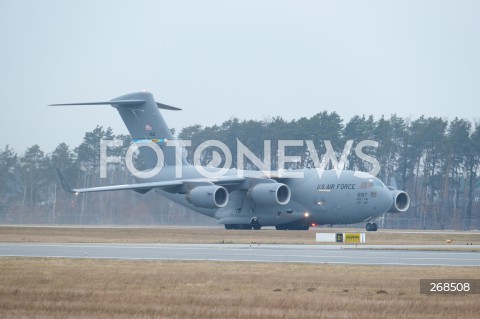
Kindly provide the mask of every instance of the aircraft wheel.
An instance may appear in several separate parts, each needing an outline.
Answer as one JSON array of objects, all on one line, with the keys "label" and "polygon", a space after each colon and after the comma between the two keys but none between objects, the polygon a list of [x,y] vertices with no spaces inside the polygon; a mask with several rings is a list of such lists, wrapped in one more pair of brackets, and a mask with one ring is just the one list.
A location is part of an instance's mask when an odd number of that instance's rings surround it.
[{"label": "aircraft wheel", "polygon": [[366,226],[366,231],[373,231],[373,224],[371,223],[367,223]]},{"label": "aircraft wheel", "polygon": [[254,230],[260,230],[262,226],[260,225],[256,225],[252,226]]},{"label": "aircraft wheel", "polygon": [[224,228],[228,230],[233,229],[233,225],[231,224],[225,224],[224,226],[226,227]]},{"label": "aircraft wheel", "polygon": [[275,226],[276,230],[287,230],[287,227],[284,225],[279,225]]},{"label": "aircraft wheel", "polygon": [[309,230],[309,226],[307,225],[305,226],[304,226],[300,229],[303,230],[308,231]]},{"label": "aircraft wheel", "polygon": [[377,231],[378,229],[378,225],[375,223],[373,223],[372,226],[372,231]]}]

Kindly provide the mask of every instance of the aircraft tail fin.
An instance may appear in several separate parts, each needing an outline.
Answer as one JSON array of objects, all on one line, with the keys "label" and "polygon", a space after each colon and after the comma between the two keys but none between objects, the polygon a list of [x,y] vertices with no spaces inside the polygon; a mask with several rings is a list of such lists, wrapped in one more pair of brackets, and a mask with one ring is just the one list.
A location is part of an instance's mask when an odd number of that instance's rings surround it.
[{"label": "aircraft tail fin", "polygon": [[[49,106],[90,105],[110,105],[118,111],[129,131],[134,143],[142,143],[152,142],[158,144],[162,149],[164,157],[164,166],[172,166],[176,165],[176,150],[174,146],[166,146],[166,142],[174,139],[173,135],[166,123],[159,109],[170,110],[181,110],[180,108],[156,102],[152,94],[147,92],[139,92],[125,95],[109,101],[56,104],[52,104]],[[144,165],[144,169],[151,169],[157,165],[157,156],[154,150],[148,147],[140,147],[139,151]],[[184,165],[188,165],[183,156],[181,160]]]}]

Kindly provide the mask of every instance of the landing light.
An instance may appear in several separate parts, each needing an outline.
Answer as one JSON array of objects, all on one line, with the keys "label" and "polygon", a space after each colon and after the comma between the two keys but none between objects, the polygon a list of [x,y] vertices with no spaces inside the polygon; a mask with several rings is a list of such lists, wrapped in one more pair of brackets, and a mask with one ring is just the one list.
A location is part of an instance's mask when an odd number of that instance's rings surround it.
[{"label": "landing light", "polygon": [[305,218],[308,218],[309,217],[309,213],[307,212],[305,212],[304,215]]}]

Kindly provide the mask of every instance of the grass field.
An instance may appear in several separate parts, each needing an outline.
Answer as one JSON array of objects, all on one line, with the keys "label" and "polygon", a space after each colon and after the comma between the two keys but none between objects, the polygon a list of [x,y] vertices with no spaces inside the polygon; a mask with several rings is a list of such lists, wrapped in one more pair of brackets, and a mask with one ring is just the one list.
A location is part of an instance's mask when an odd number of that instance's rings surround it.
[{"label": "grass field", "polygon": [[[419,279],[480,279],[480,267],[413,267],[227,262],[135,261],[79,259],[11,258],[0,258],[0,318],[388,318],[477,318],[480,311],[479,295],[419,295]],[[0,227],[0,242],[31,242],[96,243],[252,243],[315,244],[315,232],[345,232],[350,230],[323,228],[306,231],[277,231],[270,229],[258,231],[226,230],[218,228],[173,227],[141,228],[11,227]],[[480,233],[409,233],[380,231],[367,234],[367,244],[420,244],[443,245],[448,238],[455,244],[480,244]]]},{"label": "grass field", "polygon": [[[74,227],[70,228],[58,227],[24,227],[2,226],[0,230],[0,242],[56,242],[93,243],[97,242],[110,243],[121,243],[125,242],[134,243],[235,243],[248,244],[252,243],[269,244],[315,244],[315,232],[357,232],[360,230],[327,228],[312,229],[308,231],[277,231],[273,229],[267,229],[258,231],[248,230],[226,230],[222,228],[169,227],[147,228],[88,228]],[[468,248],[467,243],[480,244],[480,233],[452,233],[443,234],[436,232],[427,233],[423,232],[394,232],[381,230],[376,232],[368,232],[366,236],[368,244],[416,244],[445,245],[447,240],[451,240],[453,244],[461,244]]]},{"label": "grass field", "polygon": [[479,278],[479,268],[439,267],[397,267],[295,264],[210,262],[160,262],[78,259],[0,258],[0,317],[5,318],[350,318],[477,318],[480,311],[479,295],[419,295],[419,278]]}]

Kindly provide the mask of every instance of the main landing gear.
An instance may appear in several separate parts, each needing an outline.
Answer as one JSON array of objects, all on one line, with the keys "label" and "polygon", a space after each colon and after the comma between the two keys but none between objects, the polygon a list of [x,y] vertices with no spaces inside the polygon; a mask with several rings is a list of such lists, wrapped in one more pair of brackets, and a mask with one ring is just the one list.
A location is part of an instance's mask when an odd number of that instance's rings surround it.
[{"label": "main landing gear", "polygon": [[367,223],[366,226],[366,230],[369,231],[377,231],[378,229],[378,227],[376,223]]},{"label": "main landing gear", "polygon": [[292,223],[277,225],[275,226],[276,230],[309,230],[309,226],[308,224],[300,223],[296,222],[298,223]]},{"label": "main landing gear", "polygon": [[[243,230],[249,230],[253,229],[256,230],[260,230],[262,226],[258,224],[251,225],[249,224],[225,224],[225,229],[230,230],[230,229]],[[309,230],[309,225],[293,224],[283,224],[285,225],[279,225],[274,227],[278,230]]]},{"label": "main landing gear", "polygon": [[247,224],[225,224],[225,229],[229,229],[248,230],[254,229],[255,230],[260,230],[262,226],[258,224],[253,225]]},{"label": "main landing gear", "polygon": [[309,226],[307,225],[279,225],[275,226],[276,230],[309,230]]},{"label": "main landing gear", "polygon": [[225,229],[234,229],[249,230],[253,229],[256,230],[260,230],[262,226],[261,224],[261,220],[257,217],[252,217],[250,221],[250,224],[225,224]]}]

